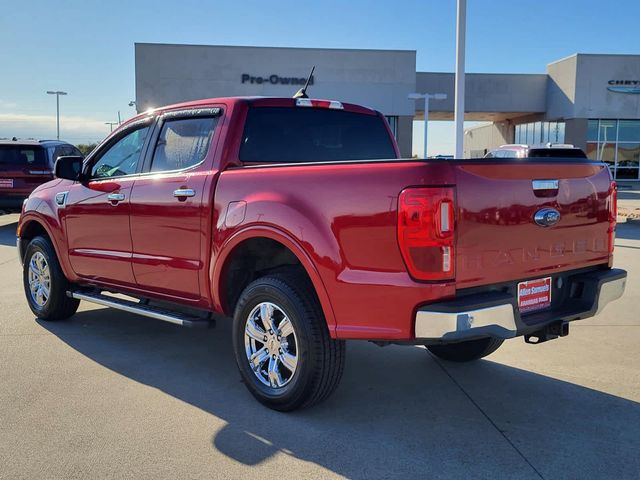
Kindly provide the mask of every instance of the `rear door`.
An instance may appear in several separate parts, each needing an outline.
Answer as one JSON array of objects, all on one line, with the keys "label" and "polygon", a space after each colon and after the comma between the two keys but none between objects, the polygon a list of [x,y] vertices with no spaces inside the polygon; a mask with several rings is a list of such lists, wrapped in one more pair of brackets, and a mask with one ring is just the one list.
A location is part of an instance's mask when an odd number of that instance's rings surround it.
[{"label": "rear door", "polygon": [[39,185],[52,179],[52,171],[48,166],[46,150],[42,146],[36,145],[0,145],[0,195],[6,198],[13,198],[17,199],[26,198]]},{"label": "rear door", "polygon": [[[457,262],[456,281],[458,288],[492,284],[546,275],[555,272],[608,263],[609,256],[608,230],[611,183],[609,172],[602,163],[558,160],[536,161],[532,159],[525,162],[503,161],[460,162],[456,166],[456,184],[458,211],[457,238]],[[561,215],[556,224],[546,226],[535,223],[534,215],[544,208],[554,209]]]},{"label": "rear door", "polygon": [[217,173],[212,171],[213,158],[222,108],[210,108],[167,113],[159,119],[157,133],[153,140],[144,175],[137,179],[131,194],[131,228],[133,272],[139,287],[168,296],[197,301],[201,295],[201,285],[204,281],[207,249],[203,227],[207,225],[210,213],[210,198],[205,197],[205,189],[211,188],[211,179],[216,177]]},{"label": "rear door", "polygon": [[64,212],[70,262],[75,273],[83,277],[105,283],[129,286],[136,286],[131,264],[132,247],[129,223],[131,189],[141,170],[143,157],[151,135],[151,119],[135,124],[124,130],[96,152],[88,161],[89,180],[73,184],[67,194]]}]

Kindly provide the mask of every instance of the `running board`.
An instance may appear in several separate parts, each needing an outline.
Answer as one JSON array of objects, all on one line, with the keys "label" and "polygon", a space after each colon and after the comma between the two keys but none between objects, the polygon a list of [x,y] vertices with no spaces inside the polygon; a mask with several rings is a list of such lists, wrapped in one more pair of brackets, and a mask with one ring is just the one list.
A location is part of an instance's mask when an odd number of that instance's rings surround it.
[{"label": "running board", "polygon": [[207,328],[214,323],[210,320],[157,307],[147,305],[105,295],[98,293],[83,291],[68,291],[67,295],[73,298],[108,307],[164,321],[186,327],[195,328]]}]

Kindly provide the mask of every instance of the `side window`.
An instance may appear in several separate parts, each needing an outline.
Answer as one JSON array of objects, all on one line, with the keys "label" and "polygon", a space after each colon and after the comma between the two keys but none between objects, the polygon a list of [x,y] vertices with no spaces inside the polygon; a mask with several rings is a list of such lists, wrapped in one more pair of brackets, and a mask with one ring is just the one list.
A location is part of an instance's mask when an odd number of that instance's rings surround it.
[{"label": "side window", "polygon": [[64,145],[62,148],[62,155],[67,156],[72,156],[81,155],[80,153],[74,146],[70,145]]},{"label": "side window", "polygon": [[99,157],[92,167],[91,172],[91,178],[105,178],[134,174],[150,127],[146,126],[137,129],[120,138],[116,143],[112,145],[103,153]]},{"label": "side window", "polygon": [[495,158],[495,153],[497,152],[493,151],[489,151],[485,156],[484,158]]},{"label": "side window", "polygon": [[184,169],[198,164],[203,161],[207,153],[217,121],[217,117],[201,117],[170,120],[164,122],[155,148],[151,165],[151,171],[155,172],[162,171],[168,171]]}]

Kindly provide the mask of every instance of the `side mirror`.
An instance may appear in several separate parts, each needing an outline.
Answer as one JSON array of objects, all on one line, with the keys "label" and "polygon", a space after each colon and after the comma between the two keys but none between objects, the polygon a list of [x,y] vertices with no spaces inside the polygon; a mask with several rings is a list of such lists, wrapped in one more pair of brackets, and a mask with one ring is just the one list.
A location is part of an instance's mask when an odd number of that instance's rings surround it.
[{"label": "side mirror", "polygon": [[55,163],[54,172],[56,178],[65,179],[75,181],[80,181],[82,174],[82,168],[84,157],[80,156],[59,156]]}]

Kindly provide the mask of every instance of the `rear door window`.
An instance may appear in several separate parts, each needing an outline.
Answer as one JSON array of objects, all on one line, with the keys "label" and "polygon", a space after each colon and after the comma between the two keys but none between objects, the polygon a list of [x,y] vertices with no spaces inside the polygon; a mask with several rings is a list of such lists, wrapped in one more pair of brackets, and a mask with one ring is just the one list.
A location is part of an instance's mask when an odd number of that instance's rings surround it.
[{"label": "rear door window", "polygon": [[155,172],[162,171],[169,171],[185,169],[196,165],[203,161],[208,151],[218,117],[197,117],[195,118],[183,118],[164,121],[163,125],[156,144],[151,165],[151,171]]},{"label": "rear door window", "polygon": [[249,109],[242,140],[239,156],[242,162],[266,162],[283,163],[383,159],[396,159],[396,154],[384,118],[374,115],[330,109],[298,107],[256,107]]}]

